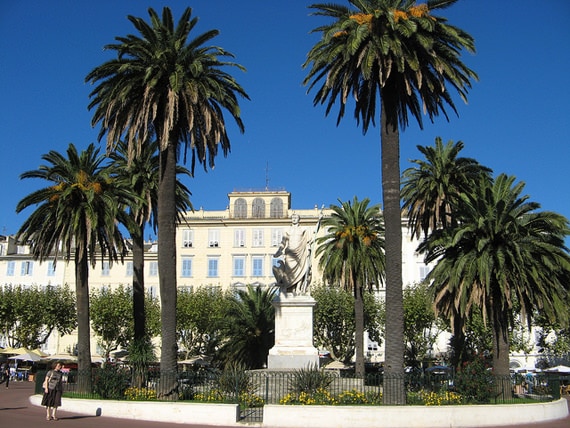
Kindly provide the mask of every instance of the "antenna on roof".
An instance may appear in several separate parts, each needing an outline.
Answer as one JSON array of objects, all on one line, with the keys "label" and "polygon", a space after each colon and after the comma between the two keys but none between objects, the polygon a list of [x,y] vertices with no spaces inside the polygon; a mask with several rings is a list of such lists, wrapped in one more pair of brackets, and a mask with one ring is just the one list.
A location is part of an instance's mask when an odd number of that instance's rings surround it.
[{"label": "antenna on roof", "polygon": [[269,175],[269,168],[268,163],[266,160],[265,177],[265,190],[268,191],[269,189],[269,180],[270,182]]}]

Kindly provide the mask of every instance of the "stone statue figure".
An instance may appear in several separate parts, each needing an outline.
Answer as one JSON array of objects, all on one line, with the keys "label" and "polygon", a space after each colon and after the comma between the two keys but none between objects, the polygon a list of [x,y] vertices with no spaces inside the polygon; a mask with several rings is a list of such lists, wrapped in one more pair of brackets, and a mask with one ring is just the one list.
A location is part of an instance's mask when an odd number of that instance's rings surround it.
[{"label": "stone statue figure", "polygon": [[299,225],[300,217],[298,214],[292,214],[291,219],[292,223],[290,227],[284,234],[280,245],[277,251],[274,255],[275,258],[281,257],[276,266],[273,267],[273,273],[278,284],[282,292],[288,293],[301,294],[306,294],[310,283],[311,269],[311,246],[313,239],[313,234],[309,231]]}]

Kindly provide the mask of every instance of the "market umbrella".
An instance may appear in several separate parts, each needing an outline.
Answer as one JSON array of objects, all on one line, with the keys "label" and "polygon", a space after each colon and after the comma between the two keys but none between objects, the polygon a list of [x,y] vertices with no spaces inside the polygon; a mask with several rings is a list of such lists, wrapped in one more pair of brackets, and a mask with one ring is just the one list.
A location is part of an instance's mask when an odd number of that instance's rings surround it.
[{"label": "market umbrella", "polygon": [[16,348],[8,347],[1,350],[0,349],[0,354],[15,354],[14,350]]},{"label": "market umbrella", "polygon": [[41,349],[37,348],[29,352],[36,354],[41,357],[44,357],[48,355],[48,354],[42,351]]},{"label": "market umbrella", "polygon": [[562,365],[560,365],[546,369],[544,370],[548,372],[566,373],[570,373],[570,367]]},{"label": "market umbrella", "polygon": [[75,362],[77,361],[77,357],[69,354],[56,354],[52,355],[49,355],[45,357],[41,358],[45,360],[50,360],[54,361],[58,360],[64,362]]},{"label": "market umbrella", "polygon": [[212,357],[202,356],[193,356],[189,358],[184,360],[178,361],[178,364],[194,365],[201,366],[206,366],[210,364],[211,358]]},{"label": "market umbrella", "polygon": [[20,354],[7,358],[13,360],[30,361],[35,362],[41,360],[40,356],[34,353],[27,353],[23,354]]}]

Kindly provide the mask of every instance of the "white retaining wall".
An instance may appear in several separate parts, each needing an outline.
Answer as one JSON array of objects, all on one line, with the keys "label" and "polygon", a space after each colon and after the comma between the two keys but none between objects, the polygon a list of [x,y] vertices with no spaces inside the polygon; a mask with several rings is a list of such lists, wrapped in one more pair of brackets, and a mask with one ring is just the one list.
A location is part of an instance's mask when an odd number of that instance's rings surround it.
[{"label": "white retaining wall", "polygon": [[515,426],[522,423],[530,423],[565,418],[568,414],[568,405],[566,399],[561,399],[554,402],[545,403],[510,405],[467,405],[445,406],[295,406],[293,411],[292,406],[276,405],[265,405],[264,409],[263,426],[274,428],[282,427],[293,428],[315,427],[330,428],[455,428],[479,427],[505,425]]},{"label": "white retaining wall", "polygon": [[[71,399],[63,398],[61,410],[83,414],[140,420],[214,426],[241,426],[271,428],[448,428],[460,428],[494,426],[515,426],[519,424],[540,422],[565,418],[568,414],[567,399],[544,403],[511,405],[404,406],[338,406],[264,405],[263,423],[251,423],[245,424],[237,422],[239,414],[238,404],[220,404],[177,402],[147,402],[103,400]],[[41,402],[41,395],[30,396],[31,404],[39,406]]]},{"label": "white retaining wall", "polygon": [[[63,397],[61,410],[82,414],[139,420],[180,423],[197,425],[220,426],[234,426],[239,416],[239,404],[227,404],[176,402],[122,401],[114,400],[70,399]],[[41,405],[41,395],[35,395],[29,398],[32,405]]]}]

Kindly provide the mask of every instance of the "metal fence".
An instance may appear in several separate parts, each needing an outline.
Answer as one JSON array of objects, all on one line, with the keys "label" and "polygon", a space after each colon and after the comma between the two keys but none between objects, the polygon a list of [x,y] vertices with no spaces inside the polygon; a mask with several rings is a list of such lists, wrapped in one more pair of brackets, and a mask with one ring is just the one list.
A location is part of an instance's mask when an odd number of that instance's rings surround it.
[{"label": "metal fence", "polygon": [[[407,374],[402,378],[396,377],[388,378],[381,373],[371,373],[361,378],[345,371],[321,370],[278,371],[261,370],[229,373],[211,370],[183,371],[169,375],[155,370],[137,374],[123,368],[94,368],[91,372],[81,374],[72,370],[64,375],[64,394],[71,397],[125,400],[165,400],[239,403],[243,408],[260,407],[264,404],[383,404],[384,387],[389,384],[396,394],[404,396],[407,404],[468,404],[481,402],[496,403],[512,403],[524,398],[540,401],[548,401],[559,398],[570,381],[570,377],[555,374],[534,376],[532,384],[521,382],[517,376],[500,377],[494,376],[481,398],[475,399],[458,390],[454,373],[423,373]],[[38,372],[36,376],[36,393],[41,393],[45,372]]]}]

